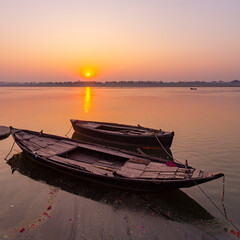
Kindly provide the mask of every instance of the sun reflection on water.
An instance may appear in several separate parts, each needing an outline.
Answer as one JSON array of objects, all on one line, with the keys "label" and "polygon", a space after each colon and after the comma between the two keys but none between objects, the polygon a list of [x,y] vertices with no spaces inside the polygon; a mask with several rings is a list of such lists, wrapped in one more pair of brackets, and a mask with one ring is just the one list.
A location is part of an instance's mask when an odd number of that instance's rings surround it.
[{"label": "sun reflection on water", "polygon": [[87,113],[89,112],[91,105],[91,89],[90,87],[86,87],[85,89],[84,100],[84,112]]}]

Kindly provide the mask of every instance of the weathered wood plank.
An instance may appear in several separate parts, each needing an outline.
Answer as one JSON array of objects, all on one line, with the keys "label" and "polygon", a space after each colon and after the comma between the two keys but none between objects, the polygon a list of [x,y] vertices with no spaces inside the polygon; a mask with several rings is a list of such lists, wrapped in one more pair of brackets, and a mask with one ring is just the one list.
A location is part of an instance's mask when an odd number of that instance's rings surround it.
[{"label": "weathered wood plank", "polygon": [[145,164],[130,162],[129,161],[125,163],[124,166],[125,167],[133,169],[143,170],[147,167],[146,166]]},{"label": "weathered wood plank", "polygon": [[139,178],[141,174],[130,173],[128,172],[123,171],[119,172],[118,171],[116,172],[118,176],[129,178]]},{"label": "weathered wood plank", "polygon": [[140,173],[138,172],[143,173],[143,170],[137,169],[128,168],[128,167],[124,165],[119,169],[122,171],[126,171],[134,173]]},{"label": "weathered wood plank", "polygon": [[92,165],[90,164],[85,163],[76,161],[71,159],[61,157],[57,156],[52,156],[50,157],[49,158],[49,159],[54,161],[60,163],[70,164],[71,165],[79,168],[80,167],[86,170],[91,171],[92,167]]},{"label": "weathered wood plank", "polygon": [[150,163],[150,160],[135,158],[131,158],[127,161],[130,162],[144,164],[146,165]]},{"label": "weathered wood plank", "polygon": [[66,140],[61,140],[61,142],[66,144],[69,145],[81,146],[81,143],[74,142]]},{"label": "weathered wood plank", "polygon": [[46,147],[49,145],[45,142],[43,142],[45,141],[38,138],[39,137],[35,137],[28,140],[33,143],[42,147]]},{"label": "weathered wood plank", "polygon": [[113,169],[108,167],[101,166],[96,164],[91,165],[96,168],[101,169],[103,170],[112,172],[116,170]]},{"label": "weathered wood plank", "polygon": [[40,155],[41,156],[48,157],[56,154],[57,153],[44,149],[46,148],[42,148],[33,152],[35,155]]},{"label": "weathered wood plank", "polygon": [[186,176],[184,175],[175,175],[175,179],[186,179]]},{"label": "weathered wood plank", "polygon": [[96,168],[91,171],[95,174],[109,176],[113,177],[114,176],[112,172],[101,169]]},{"label": "weathered wood plank", "polygon": [[55,144],[51,144],[53,145],[49,145],[46,149],[52,150],[56,152],[58,154],[62,154],[60,153],[67,152],[73,150],[77,148],[76,146],[70,146],[66,148],[67,147],[60,147],[62,146]]},{"label": "weathered wood plank", "polygon": [[72,144],[73,142],[68,143],[70,144],[63,142],[63,140],[61,140],[58,142],[54,144],[65,148],[71,148],[71,146],[75,146],[75,147],[80,145]]},{"label": "weathered wood plank", "polygon": [[160,173],[158,176],[159,179],[174,179],[175,178],[175,174],[164,174]]},{"label": "weathered wood plank", "polygon": [[107,161],[99,160],[98,163],[101,163],[109,165],[113,165],[115,163]]},{"label": "weathered wood plank", "polygon": [[157,178],[159,174],[159,172],[143,172],[140,177],[143,178],[149,178],[154,179],[152,178]]},{"label": "weathered wood plank", "polygon": [[71,159],[65,158],[64,158],[57,156],[51,156],[53,157],[49,157],[49,159],[59,163],[63,163],[74,167],[79,168],[83,170],[91,172],[96,174],[101,175],[113,176],[113,173],[111,173],[115,170],[111,169],[103,168],[99,166],[96,165],[94,166],[91,164],[80,162]]},{"label": "weathered wood plank", "polygon": [[104,163],[100,161],[96,161],[95,164],[101,166],[101,167],[105,167],[110,168],[116,170],[116,169],[120,169],[121,168],[123,164],[122,164],[119,162],[115,162],[111,164]]},{"label": "weathered wood plank", "polygon": [[[106,154],[113,155],[120,158],[124,161],[129,160],[129,158],[132,156],[127,153],[122,152],[117,150],[107,148],[107,147],[100,146],[96,146],[82,143],[78,143],[65,140],[60,140],[63,142],[69,144],[78,146],[87,149],[85,150],[89,149],[89,150],[101,153],[104,152]],[[149,163],[149,160],[145,160],[148,161]]]},{"label": "weathered wood plank", "polygon": [[131,169],[122,167],[122,168],[116,171],[117,175],[125,177],[134,178],[139,178],[140,176],[143,172],[142,170]]},{"label": "weathered wood plank", "polygon": [[41,148],[40,146],[36,145],[35,144],[30,142],[27,140],[22,140],[22,142],[29,150],[33,151],[37,150]]},{"label": "weathered wood plank", "polygon": [[210,173],[205,171],[201,171],[200,173],[200,177],[206,178],[207,177],[211,177],[213,174]]},{"label": "weathered wood plank", "polygon": [[166,172],[164,171],[160,171],[159,174],[164,175],[175,175],[175,172],[169,172],[171,171]]},{"label": "weathered wood plank", "polygon": [[177,171],[178,167],[170,167],[165,165],[167,164],[161,163],[150,162],[147,166],[146,170],[150,171],[152,170],[167,171],[165,172],[169,171],[173,172]]},{"label": "weathered wood plank", "polygon": [[81,154],[77,155],[73,154],[70,153],[68,156],[68,158],[70,158],[76,161],[79,161],[89,163],[91,164],[96,162],[98,159],[96,158],[90,157],[92,156],[84,155],[79,155]]},{"label": "weathered wood plank", "polygon": [[51,152],[55,153],[51,155],[58,154],[63,154],[72,150],[76,149],[77,147],[73,145],[72,146],[70,145],[62,146],[62,145],[57,143],[51,144],[49,145],[48,143],[44,142],[39,139],[30,139],[30,142],[35,144],[36,145],[43,147],[39,149],[39,150],[47,152]]},{"label": "weathered wood plank", "polygon": [[15,137],[18,139],[23,140],[23,135],[20,135],[19,131],[18,133],[15,133]]},{"label": "weathered wood plank", "polygon": [[74,146],[70,149],[62,149],[58,148],[57,150],[57,148],[53,148],[50,146],[44,149],[47,149],[45,150],[53,151],[56,153],[54,154],[61,155],[67,153],[70,151],[74,150],[76,147]]},{"label": "weathered wood plank", "polygon": [[43,140],[49,144],[53,144],[58,142],[59,140],[54,139],[46,137],[41,137],[45,139]]},{"label": "weathered wood plank", "polygon": [[30,134],[26,134],[22,136],[23,139],[28,140],[35,137],[35,135]]},{"label": "weathered wood plank", "polygon": [[17,131],[17,133],[14,133],[22,137],[23,136],[28,133],[24,132],[25,131]]},{"label": "weathered wood plank", "polygon": [[192,178],[198,178],[200,174],[201,170],[197,169],[196,168],[192,175]]}]

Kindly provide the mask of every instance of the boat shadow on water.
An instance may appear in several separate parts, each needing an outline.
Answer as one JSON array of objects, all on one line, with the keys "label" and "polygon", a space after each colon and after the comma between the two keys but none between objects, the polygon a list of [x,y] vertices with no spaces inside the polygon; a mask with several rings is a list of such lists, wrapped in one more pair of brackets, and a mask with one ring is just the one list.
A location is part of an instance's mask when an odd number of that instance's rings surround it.
[{"label": "boat shadow on water", "polygon": [[119,210],[123,209],[129,211],[141,212],[147,215],[161,218],[166,220],[189,223],[195,223],[195,224],[214,221],[214,217],[194,200],[180,190],[162,191],[158,193],[140,193],[115,189],[113,188],[107,187],[86,181],[60,172],[54,169],[50,169],[47,167],[29,159],[23,152],[19,154],[15,154],[12,158],[7,161],[7,163],[11,168],[13,174],[17,171],[19,173],[32,179],[58,188],[69,193],[109,205],[115,209]]}]

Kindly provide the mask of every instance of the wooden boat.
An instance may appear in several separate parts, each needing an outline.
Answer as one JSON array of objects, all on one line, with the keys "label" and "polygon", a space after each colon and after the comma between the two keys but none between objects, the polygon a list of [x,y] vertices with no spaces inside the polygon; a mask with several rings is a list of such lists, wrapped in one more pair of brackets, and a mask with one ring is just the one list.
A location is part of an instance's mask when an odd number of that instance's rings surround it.
[{"label": "wooden boat", "polygon": [[113,123],[99,122],[90,121],[76,120],[70,120],[75,131],[77,133],[84,136],[95,139],[101,139],[101,141],[111,143],[116,143],[120,145],[131,146],[160,147],[169,148],[171,147],[174,135],[174,132],[168,132],[140,126],[140,125],[136,126],[120,124]]},{"label": "wooden boat", "polygon": [[141,156],[140,154],[127,152],[119,149],[111,148],[98,145],[75,141],[67,138],[26,130],[11,128],[11,134],[18,145],[28,157],[35,161],[61,171],[87,180],[106,185],[127,190],[143,191],[148,192],[154,192],[166,189],[172,189],[189,187],[216,179],[223,176],[222,172],[213,174],[181,164],[150,156]]},{"label": "wooden boat", "polygon": [[[135,208],[135,212],[142,213],[144,210],[144,214],[151,216],[153,212],[156,217],[166,217],[167,219],[183,223],[197,222],[203,223],[204,222],[213,220],[213,216],[205,209],[189,196],[179,189],[171,191],[166,191],[161,195],[158,193],[142,193],[125,191],[123,190],[96,184],[91,182],[76,178],[69,175],[65,175],[60,172],[42,165],[37,162],[33,161],[27,157],[22,153],[15,154],[6,162],[11,168],[13,174],[17,171],[18,173],[35,181],[41,182],[75,195],[101,203],[100,207],[107,204],[114,208],[121,204],[121,210],[132,212],[130,211]],[[175,213],[169,216],[169,212]],[[138,206],[136,209],[136,203],[136,201]],[[187,208],[182,206],[188,206]]]}]

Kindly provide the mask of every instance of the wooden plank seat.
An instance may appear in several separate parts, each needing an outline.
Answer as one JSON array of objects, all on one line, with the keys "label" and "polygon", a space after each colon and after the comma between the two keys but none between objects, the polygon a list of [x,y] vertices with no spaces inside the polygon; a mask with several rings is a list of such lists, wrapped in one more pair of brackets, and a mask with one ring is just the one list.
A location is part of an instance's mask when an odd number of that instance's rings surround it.
[{"label": "wooden plank seat", "polygon": [[[36,151],[36,153],[37,151],[40,155],[48,157],[49,156],[57,155],[61,155],[77,148],[78,147],[74,146],[68,149],[55,148],[51,146],[44,148],[42,148]],[[44,155],[43,154],[44,152]]]},{"label": "wooden plank seat", "polygon": [[60,155],[71,151],[77,148],[77,146],[73,145],[65,144],[60,141],[52,144],[42,144],[40,139],[30,139],[32,144],[34,144],[39,146],[43,145],[42,146],[42,147],[34,151],[34,154],[36,154],[47,157],[55,155]]},{"label": "wooden plank seat", "polygon": [[125,168],[124,167],[120,168],[120,169],[116,171],[116,175],[123,177],[130,178],[139,178],[143,172],[143,170],[132,169],[125,167]]},{"label": "wooden plank seat", "polygon": [[20,138],[23,144],[30,150],[35,152],[35,154],[39,154],[39,155],[47,157],[56,154],[62,154],[68,151],[70,151],[76,148],[77,148],[77,146],[68,144],[66,144],[63,142],[57,140],[44,137],[37,136],[35,135],[27,134],[23,135],[20,131],[20,134],[16,134],[18,138]]},{"label": "wooden plank seat", "polygon": [[134,158],[130,158],[129,160],[125,162],[125,163],[121,168],[116,171],[116,174],[119,176],[133,178],[139,178],[143,173],[147,165],[150,161],[142,159]]},{"label": "wooden plank seat", "polygon": [[127,161],[124,165],[124,167],[132,169],[141,170],[145,170],[146,166],[145,164],[131,162]]},{"label": "wooden plank seat", "polygon": [[167,165],[165,163],[151,162],[147,165],[147,166],[144,171],[141,175],[140,177],[143,178],[149,178],[168,179],[180,179],[191,178],[192,175],[194,171],[194,169],[188,169],[176,167],[172,166],[174,167],[165,166]]}]

